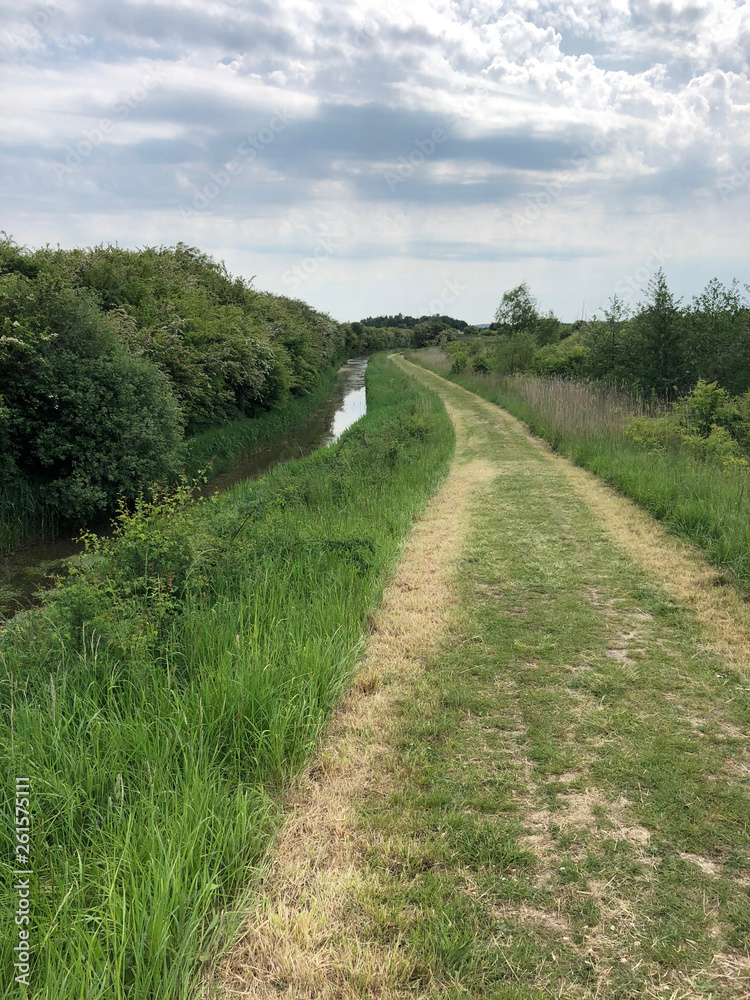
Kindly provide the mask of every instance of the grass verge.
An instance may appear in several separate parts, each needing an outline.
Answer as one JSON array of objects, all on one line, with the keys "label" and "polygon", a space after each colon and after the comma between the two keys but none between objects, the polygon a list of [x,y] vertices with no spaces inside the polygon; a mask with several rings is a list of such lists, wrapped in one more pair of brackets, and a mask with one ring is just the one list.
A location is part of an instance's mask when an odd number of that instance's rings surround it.
[{"label": "grass verge", "polygon": [[671,532],[701,547],[714,564],[728,571],[745,590],[750,589],[750,518],[747,513],[750,500],[750,477],[744,469],[725,470],[717,463],[696,458],[686,450],[654,450],[643,447],[626,438],[623,432],[624,419],[616,429],[609,424],[598,427],[596,419],[582,421],[578,413],[567,416],[564,403],[548,410],[534,406],[520,395],[508,390],[507,381],[494,376],[468,373],[449,374],[450,361],[433,349],[423,352],[412,352],[408,355],[414,362],[498,405],[523,421],[533,433],[547,441],[554,450],[598,475],[605,481],[636,501]]},{"label": "grass verge", "polygon": [[[15,616],[0,639],[4,675],[0,681],[2,774],[6,775],[2,813],[3,911],[14,913],[11,787],[16,776],[29,777],[32,789],[32,996],[61,998],[179,998],[192,996],[198,974],[233,932],[242,892],[256,877],[278,826],[280,794],[312,750],[361,650],[366,624],[410,525],[445,473],[454,442],[451,425],[439,400],[380,356],[368,368],[368,414],[333,446],[202,503],[189,502],[189,489],[122,516],[118,536],[92,544],[77,576],[50,597],[44,608]],[[0,943],[4,997],[17,995],[12,979],[14,934]]]},{"label": "grass verge", "polygon": [[[750,995],[750,827],[748,738],[750,697],[746,671],[732,669],[712,651],[689,608],[667,595],[611,538],[607,524],[584,503],[567,474],[506,416],[451,386],[439,388],[451,412],[460,414],[456,462],[494,464],[495,475],[479,484],[468,510],[468,537],[454,577],[455,611],[422,668],[413,671],[393,704],[397,711],[368,734],[377,747],[378,774],[360,776],[344,811],[347,857],[322,885],[323,900],[308,898],[305,877],[293,872],[287,880],[307,907],[293,912],[294,946],[309,938],[314,947],[295,955],[295,978],[248,979],[239,996],[358,997],[500,1000],[668,998],[672,1000],[739,1000]],[[345,934],[337,933],[338,962],[321,963],[327,928],[320,925],[332,908],[345,916]],[[303,855],[315,859],[327,849],[313,840]],[[296,824],[310,835],[316,824],[302,817]]]}]

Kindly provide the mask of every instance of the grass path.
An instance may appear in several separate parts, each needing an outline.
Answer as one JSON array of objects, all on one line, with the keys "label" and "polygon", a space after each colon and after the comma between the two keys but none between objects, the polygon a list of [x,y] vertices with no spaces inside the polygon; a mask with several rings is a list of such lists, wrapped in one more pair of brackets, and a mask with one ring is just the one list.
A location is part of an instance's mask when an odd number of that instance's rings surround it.
[{"label": "grass path", "polygon": [[457,444],[453,471],[415,531],[382,606],[356,686],[342,705],[319,759],[297,791],[263,901],[215,986],[216,996],[319,998],[691,998],[750,998],[750,780],[747,610],[704,562],[593,477],[549,453],[505,412],[437,376],[401,362],[442,397],[456,426]]}]

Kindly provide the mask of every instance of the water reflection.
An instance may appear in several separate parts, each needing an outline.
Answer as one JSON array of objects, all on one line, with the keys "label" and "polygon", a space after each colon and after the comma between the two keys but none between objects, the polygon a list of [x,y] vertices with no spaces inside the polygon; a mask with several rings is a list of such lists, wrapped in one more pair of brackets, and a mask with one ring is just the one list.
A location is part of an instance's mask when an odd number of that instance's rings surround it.
[{"label": "water reflection", "polygon": [[364,385],[358,389],[352,389],[345,398],[341,407],[334,415],[333,423],[330,433],[330,441],[325,443],[329,444],[337,440],[341,434],[366,413],[366,390]]},{"label": "water reflection", "polygon": [[307,455],[321,447],[328,446],[339,438],[344,431],[366,413],[365,376],[368,358],[355,358],[349,360],[339,371],[331,392],[322,406],[309,418],[286,437],[269,446],[261,448],[240,458],[229,468],[215,477],[206,487],[208,493],[225,490],[236,483],[249,478],[257,478],[278,464]]},{"label": "water reflection", "polygon": [[[307,455],[319,448],[332,444],[354,423],[366,413],[365,373],[369,358],[352,358],[340,369],[329,396],[317,411],[285,438],[237,459],[230,467],[216,476],[201,491],[205,495],[224,490],[245,479],[259,477],[278,464]],[[32,605],[35,593],[49,584],[49,574],[55,571],[63,560],[81,552],[81,546],[73,539],[61,538],[31,544],[19,550],[0,556],[0,618]],[[106,534],[107,526],[95,529]]]}]

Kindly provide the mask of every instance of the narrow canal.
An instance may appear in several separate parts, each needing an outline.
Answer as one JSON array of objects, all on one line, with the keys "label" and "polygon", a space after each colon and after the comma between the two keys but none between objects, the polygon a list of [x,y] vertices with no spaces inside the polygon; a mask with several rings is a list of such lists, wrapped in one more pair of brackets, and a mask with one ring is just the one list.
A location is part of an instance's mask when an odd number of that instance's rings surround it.
[{"label": "narrow canal", "polygon": [[[278,464],[302,457],[337,440],[345,430],[366,413],[365,375],[368,357],[350,359],[339,371],[335,382],[326,400],[313,415],[282,439],[242,456],[211,480],[205,487],[206,494],[224,490],[247,478],[258,478]],[[34,604],[36,594],[51,583],[51,575],[60,570],[62,562],[81,551],[82,546],[73,538],[61,538],[29,544],[0,557],[0,620]],[[106,533],[108,525],[99,525],[95,530]]]}]

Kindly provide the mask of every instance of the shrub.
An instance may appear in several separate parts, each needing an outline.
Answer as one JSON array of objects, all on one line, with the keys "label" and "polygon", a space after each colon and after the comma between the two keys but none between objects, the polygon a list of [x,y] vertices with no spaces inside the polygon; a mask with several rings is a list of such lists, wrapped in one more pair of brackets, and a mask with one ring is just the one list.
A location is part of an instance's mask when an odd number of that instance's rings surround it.
[{"label": "shrub", "polygon": [[528,369],[535,356],[537,348],[536,340],[530,332],[522,331],[511,336],[500,336],[497,340],[492,360],[492,369],[501,374],[512,374]]},{"label": "shrub", "polygon": [[456,351],[452,357],[452,362],[450,370],[451,374],[457,374],[465,370],[467,367],[469,359],[467,353],[464,351]]},{"label": "shrub", "polygon": [[2,321],[15,335],[0,339],[0,376],[4,390],[5,417],[2,424],[8,441],[4,467],[0,472],[7,482],[18,476],[34,484],[42,501],[60,512],[66,520],[81,524],[111,509],[119,495],[132,499],[144,483],[176,472],[182,433],[181,413],[165,376],[145,359],[130,355],[87,290],[70,289],[51,281],[33,283],[23,276],[3,279]]},{"label": "shrub", "polygon": [[[69,251],[47,248],[31,252],[0,238],[0,504],[1,543],[60,521],[82,524],[114,510],[120,495],[131,501],[153,478],[175,476],[185,438],[281,407],[293,397],[310,396],[327,370],[346,352],[388,347],[408,341],[409,331],[374,330],[337,323],[298,300],[261,293],[198,250],[184,245],[130,251],[111,246]],[[18,521],[14,507],[18,496],[31,497],[42,516],[29,515],[22,528],[11,528]]]}]

